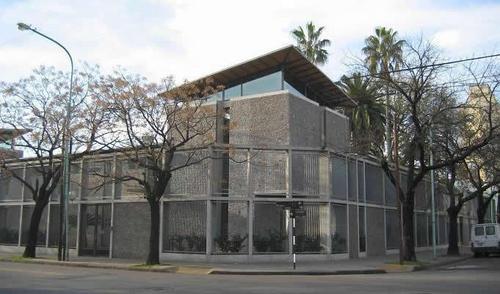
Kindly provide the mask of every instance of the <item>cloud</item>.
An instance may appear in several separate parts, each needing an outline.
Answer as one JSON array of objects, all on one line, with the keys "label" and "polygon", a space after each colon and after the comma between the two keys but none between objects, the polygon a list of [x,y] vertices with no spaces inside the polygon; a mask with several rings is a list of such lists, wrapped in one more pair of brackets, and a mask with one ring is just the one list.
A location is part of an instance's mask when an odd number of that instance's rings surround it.
[{"label": "cloud", "polygon": [[324,36],[332,41],[330,62],[322,69],[335,80],[345,71],[350,55],[359,55],[365,37],[373,32],[374,27],[381,25],[395,28],[404,37],[414,37],[420,35],[433,40],[441,47],[447,56],[460,57],[483,53],[493,50],[500,44],[500,17],[500,4],[485,2],[472,5],[455,2],[440,4],[428,0],[420,1],[387,0],[381,1],[326,1],[264,0],[242,1],[218,0],[196,0],[104,1],[92,0],[82,1],[32,0],[0,4],[0,80],[12,81],[29,74],[31,69],[38,64],[54,65],[61,69],[67,68],[67,60],[63,53],[47,41],[35,35],[16,30],[15,23],[21,21],[34,24],[42,31],[60,41],[70,50],[76,60],[98,63],[107,72],[118,64],[154,80],[172,74],[179,80],[196,78],[292,43],[290,30],[310,20],[325,27]]}]

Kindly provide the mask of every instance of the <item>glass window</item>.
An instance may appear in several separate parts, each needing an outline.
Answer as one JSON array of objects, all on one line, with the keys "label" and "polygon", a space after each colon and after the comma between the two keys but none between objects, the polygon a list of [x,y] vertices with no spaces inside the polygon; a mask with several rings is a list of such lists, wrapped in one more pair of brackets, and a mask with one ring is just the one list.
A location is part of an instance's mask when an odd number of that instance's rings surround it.
[{"label": "glass window", "polygon": [[243,95],[250,95],[269,92],[281,90],[281,82],[282,78],[281,71],[280,71],[258,78],[248,82],[244,83],[242,87]]},{"label": "glass window", "polygon": [[478,226],[477,228],[476,226],[474,232],[475,236],[483,236],[484,234],[484,227],[482,226]]},{"label": "glass window", "polygon": [[0,244],[9,245],[18,245],[19,229],[19,222],[21,207],[19,206],[0,206]]},{"label": "glass window", "polygon": [[486,226],[486,235],[495,235],[495,226]]},{"label": "glass window", "polygon": [[[248,192],[247,179],[247,167],[248,163],[247,158],[247,152],[238,150],[232,151],[224,150],[214,151],[214,158],[212,161],[213,173],[214,177],[212,179],[212,193],[222,197],[233,196],[247,196]],[[192,175],[188,176],[188,181],[192,183]],[[207,178],[206,174],[203,178]],[[205,188],[207,183],[205,182]]]},{"label": "glass window", "polygon": [[332,245],[332,254],[344,253],[348,252],[347,251],[347,210],[345,205],[341,205],[333,204],[332,206],[330,218],[331,231]]},{"label": "glass window", "polygon": [[21,182],[16,179],[12,176],[12,173],[21,176],[23,175],[23,168],[13,169],[11,171],[3,170],[0,173],[0,201],[18,201],[22,200],[22,186]]},{"label": "glass window", "polygon": [[254,216],[253,243],[254,252],[259,253],[288,253],[288,248],[287,216],[285,209],[277,205],[273,202],[255,202]]},{"label": "glass window", "polygon": [[320,153],[294,152],[292,154],[292,178],[293,194],[303,196],[319,196],[320,192],[320,178],[319,174],[320,164]]},{"label": "glass window", "polygon": [[[37,181],[39,185],[41,185],[43,180],[41,167],[31,166],[27,166],[26,169],[26,175],[25,173],[26,181],[34,188],[35,188]],[[33,194],[31,190],[27,188],[25,188],[25,194],[24,201],[30,202],[34,201],[33,198]]]},{"label": "glass window", "polygon": [[416,222],[417,230],[416,234],[417,238],[417,247],[424,247],[428,246],[428,242],[427,237],[428,239],[427,228],[427,218],[426,214],[422,213],[416,213]]},{"label": "glass window", "polygon": [[349,182],[348,188],[349,200],[353,201],[357,201],[357,173],[356,166],[357,168],[356,161],[354,160],[349,160],[348,167],[348,184]]},{"label": "glass window", "polygon": [[174,171],[166,189],[166,193],[171,196],[190,195],[206,195],[208,182],[208,160],[202,160],[207,154],[203,152],[187,153],[181,153],[179,152],[174,155],[172,167],[182,167]]},{"label": "glass window", "polygon": [[164,202],[163,227],[163,252],[190,252],[205,253],[206,249],[206,201],[178,201],[174,202]]},{"label": "glass window", "polygon": [[300,92],[287,82],[285,80],[284,84],[284,88],[290,92],[292,94],[299,97],[304,97],[304,95]]},{"label": "glass window", "polygon": [[358,213],[359,217],[359,251],[362,252],[366,252],[366,240],[365,221],[365,207],[359,207]]},{"label": "glass window", "polygon": [[229,100],[234,97],[241,97],[241,84],[239,84],[237,85],[232,87],[224,90],[224,98],[225,100]]},{"label": "glass window", "polygon": [[256,194],[266,195],[267,194],[278,194],[278,196],[284,197],[287,190],[287,180],[286,178],[288,165],[287,164],[287,153],[283,151],[268,151],[258,150],[251,154],[250,160],[251,170],[251,175],[253,190]]},{"label": "glass window", "polygon": [[222,91],[220,92],[218,92],[211,95],[207,97],[206,98],[206,102],[213,102],[222,100]]},{"label": "glass window", "polygon": [[[116,198],[120,199],[128,197],[144,197],[144,189],[137,181],[133,180],[129,180],[127,181],[121,181],[116,184]],[[116,166],[116,171],[117,177],[122,177],[127,175],[139,178],[144,178],[144,168],[140,166],[136,163],[130,160],[123,160],[121,161],[117,161]]]},{"label": "glass window", "polygon": [[347,195],[347,185],[346,162],[345,158],[334,156],[332,159],[332,182],[333,198],[346,200]]},{"label": "glass window", "polygon": [[248,203],[244,201],[212,201],[212,229],[213,239],[212,241],[214,253],[221,254],[229,254],[248,253]]},{"label": "glass window", "polygon": [[361,162],[359,162],[358,165],[358,185],[359,201],[361,202],[365,202],[365,182],[364,184],[365,179],[364,164]]},{"label": "glass window", "polygon": [[[385,195],[385,200],[386,205],[390,206],[394,206],[397,204],[396,193],[396,188],[384,171],[384,175]],[[396,174],[392,172],[393,176],[396,176]]]},{"label": "glass window", "polygon": [[83,170],[84,171],[82,179],[82,199],[89,199],[112,198],[112,161],[94,161],[91,159],[84,161]]},{"label": "glass window", "polygon": [[370,164],[366,164],[366,171],[365,169],[366,175],[366,202],[370,203],[379,204],[383,204],[383,189],[382,174],[382,170],[378,167]]},{"label": "glass window", "polygon": [[[34,206],[30,205],[31,206],[24,206],[23,209],[22,224],[22,228],[21,245],[27,245],[29,231],[32,215],[34,210]],[[47,225],[47,207],[45,207],[42,213],[38,228],[37,241],[37,246],[45,246],[46,239]]]},{"label": "glass window", "polygon": [[304,209],[307,215],[296,218],[296,249],[298,253],[323,253],[327,252],[327,239],[330,234],[330,229],[328,226],[328,218],[327,218],[329,206],[322,204],[312,204],[306,203]]},{"label": "glass window", "polygon": [[[49,232],[49,247],[57,247],[59,240],[59,222],[60,212],[58,204],[52,204],[50,207]],[[72,248],[76,248],[76,241],[78,218],[78,204],[68,204],[68,225],[69,247]]]},{"label": "glass window", "polygon": [[397,210],[387,210],[385,211],[386,215],[386,248],[389,249],[398,249],[400,244],[399,218],[399,215]]},{"label": "glass window", "polygon": [[438,240],[438,244],[443,245],[447,243],[447,239],[446,222],[446,217],[442,215],[440,215],[437,217],[438,225],[438,234],[439,232]]}]

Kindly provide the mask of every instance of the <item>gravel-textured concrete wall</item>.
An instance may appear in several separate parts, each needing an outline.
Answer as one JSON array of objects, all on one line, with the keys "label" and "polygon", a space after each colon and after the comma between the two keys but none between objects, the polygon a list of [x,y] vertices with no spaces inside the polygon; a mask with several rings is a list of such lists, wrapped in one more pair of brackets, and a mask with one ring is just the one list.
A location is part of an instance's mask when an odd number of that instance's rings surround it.
[{"label": "gravel-textured concrete wall", "polygon": [[359,239],[358,232],[358,224],[357,226],[358,218],[358,211],[356,206],[350,204],[349,209],[349,244],[350,250],[349,257],[352,258],[357,258],[358,256],[358,237]]},{"label": "gravel-textured concrete wall", "polygon": [[384,210],[381,208],[377,208],[369,207],[365,210],[367,211],[367,252],[368,256],[385,255],[385,246],[384,223]]},{"label": "gravel-textured concrete wall", "polygon": [[286,93],[273,95],[229,101],[226,105],[230,107],[231,122],[230,139],[230,144],[238,144],[262,146],[269,145],[288,145],[289,143],[288,96]]},{"label": "gravel-textured concrete wall", "polygon": [[114,210],[113,244],[113,257],[122,258],[146,258],[148,250],[149,238],[150,216],[149,208],[147,203],[115,203]]},{"label": "gravel-textured concrete wall", "polygon": [[297,147],[321,147],[322,123],[322,110],[316,103],[302,99],[290,94],[289,97],[289,103],[290,111],[289,115],[290,125],[290,141],[292,146]]},{"label": "gravel-textured concrete wall", "polygon": [[350,152],[349,129],[349,120],[345,117],[337,113],[330,111],[326,110],[326,116],[325,114],[326,124],[326,146],[332,148],[337,151],[342,152]]}]

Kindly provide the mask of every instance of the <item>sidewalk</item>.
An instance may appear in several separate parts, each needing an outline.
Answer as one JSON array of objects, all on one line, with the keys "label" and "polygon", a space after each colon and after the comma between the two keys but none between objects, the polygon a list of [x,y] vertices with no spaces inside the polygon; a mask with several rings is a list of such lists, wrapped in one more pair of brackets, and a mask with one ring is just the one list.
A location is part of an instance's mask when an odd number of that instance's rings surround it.
[{"label": "sidewalk", "polygon": [[458,262],[470,257],[471,255],[467,253],[457,257],[449,257],[445,255],[446,251],[440,250],[436,259],[432,259],[432,251],[417,252],[417,264],[399,265],[399,255],[392,255],[333,261],[301,262],[299,256],[296,270],[292,270],[292,264],[283,262],[265,263],[205,263],[175,262],[154,266],[145,266],[142,260],[100,258],[96,257],[74,257],[68,262],[59,262],[52,256],[42,256],[36,259],[24,259],[17,256],[7,255],[0,255],[0,261],[45,264],[82,267],[145,271],[188,274],[216,274],[239,275],[337,275],[360,274],[376,274],[400,272],[408,272],[446,265]]}]

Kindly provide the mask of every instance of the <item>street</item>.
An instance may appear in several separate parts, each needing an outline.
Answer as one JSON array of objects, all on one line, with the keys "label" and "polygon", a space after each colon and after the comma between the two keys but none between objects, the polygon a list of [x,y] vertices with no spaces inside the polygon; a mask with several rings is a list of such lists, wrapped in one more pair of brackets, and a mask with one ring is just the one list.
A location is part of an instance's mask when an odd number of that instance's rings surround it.
[{"label": "street", "polygon": [[260,293],[424,293],[500,293],[500,257],[473,259],[431,270],[410,273],[392,274],[335,276],[239,276],[217,275],[190,275],[82,268],[57,266],[0,262],[0,293]]}]

